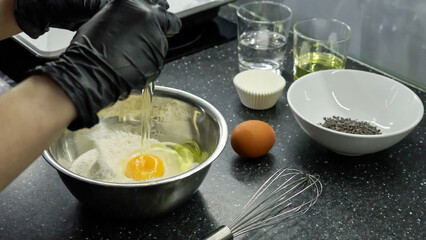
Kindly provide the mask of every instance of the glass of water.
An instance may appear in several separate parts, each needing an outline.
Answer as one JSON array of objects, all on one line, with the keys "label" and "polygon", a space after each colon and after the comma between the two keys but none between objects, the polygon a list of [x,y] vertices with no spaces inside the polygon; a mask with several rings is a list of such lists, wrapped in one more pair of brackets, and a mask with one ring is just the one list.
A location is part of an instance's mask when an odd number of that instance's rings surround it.
[{"label": "glass of water", "polygon": [[285,46],[289,32],[292,13],[291,9],[287,6],[281,3],[265,1],[247,3],[240,6],[237,11],[238,21],[238,51],[239,67],[240,71],[252,69],[270,70],[280,74],[283,68],[285,53]]}]

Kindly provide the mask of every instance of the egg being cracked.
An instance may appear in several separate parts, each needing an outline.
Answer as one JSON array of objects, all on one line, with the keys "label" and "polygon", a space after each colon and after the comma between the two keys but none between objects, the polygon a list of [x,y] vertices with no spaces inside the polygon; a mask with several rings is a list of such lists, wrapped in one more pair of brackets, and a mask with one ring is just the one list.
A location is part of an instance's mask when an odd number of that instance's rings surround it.
[{"label": "egg being cracked", "polygon": [[[174,176],[189,170],[197,165],[207,157],[197,148],[192,149],[183,145],[169,142],[159,142],[151,139],[149,149],[146,153],[141,151],[141,139],[140,135],[122,131],[114,131],[103,128],[99,128],[90,133],[90,137],[94,143],[95,148],[89,150],[73,161],[69,169],[75,173],[91,179],[110,182],[127,183],[155,180]],[[191,146],[197,146],[195,142],[189,140]]]}]

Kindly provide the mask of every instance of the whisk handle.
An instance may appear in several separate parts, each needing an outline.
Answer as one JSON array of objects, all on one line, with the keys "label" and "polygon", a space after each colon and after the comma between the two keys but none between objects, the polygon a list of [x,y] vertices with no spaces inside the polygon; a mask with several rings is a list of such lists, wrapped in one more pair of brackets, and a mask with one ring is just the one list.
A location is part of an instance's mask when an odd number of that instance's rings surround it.
[{"label": "whisk handle", "polygon": [[231,240],[233,239],[233,235],[230,228],[226,226],[221,226],[214,231],[208,236],[205,238],[203,239],[206,240]]}]

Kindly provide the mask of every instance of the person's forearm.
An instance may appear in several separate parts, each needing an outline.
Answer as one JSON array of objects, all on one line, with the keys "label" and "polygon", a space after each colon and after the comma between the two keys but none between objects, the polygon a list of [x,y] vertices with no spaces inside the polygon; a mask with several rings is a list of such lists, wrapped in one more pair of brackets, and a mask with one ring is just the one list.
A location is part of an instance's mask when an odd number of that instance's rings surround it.
[{"label": "person's forearm", "polygon": [[14,0],[0,0],[0,40],[2,40],[21,32],[21,30],[18,26],[15,19],[14,14]]},{"label": "person's forearm", "polygon": [[27,167],[42,154],[43,150],[47,149],[51,143],[55,140],[77,115],[76,109],[71,101],[59,87],[51,80],[47,77],[43,76],[32,76],[0,97],[0,191],[2,190]]}]

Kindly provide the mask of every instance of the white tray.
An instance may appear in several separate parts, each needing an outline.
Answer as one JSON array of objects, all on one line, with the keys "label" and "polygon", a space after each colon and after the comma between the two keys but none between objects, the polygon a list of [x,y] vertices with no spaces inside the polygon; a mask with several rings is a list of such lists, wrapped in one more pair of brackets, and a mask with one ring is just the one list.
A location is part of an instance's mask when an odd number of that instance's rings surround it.
[{"label": "white tray", "polygon": [[[38,38],[39,39],[33,39],[23,33],[13,36],[14,39],[26,48],[37,57],[49,59],[56,59],[68,47],[75,33],[71,31],[53,28],[51,30]],[[235,0],[168,0],[170,7],[169,11],[175,13],[178,17],[183,18],[190,16],[197,13],[224,5]]]}]

